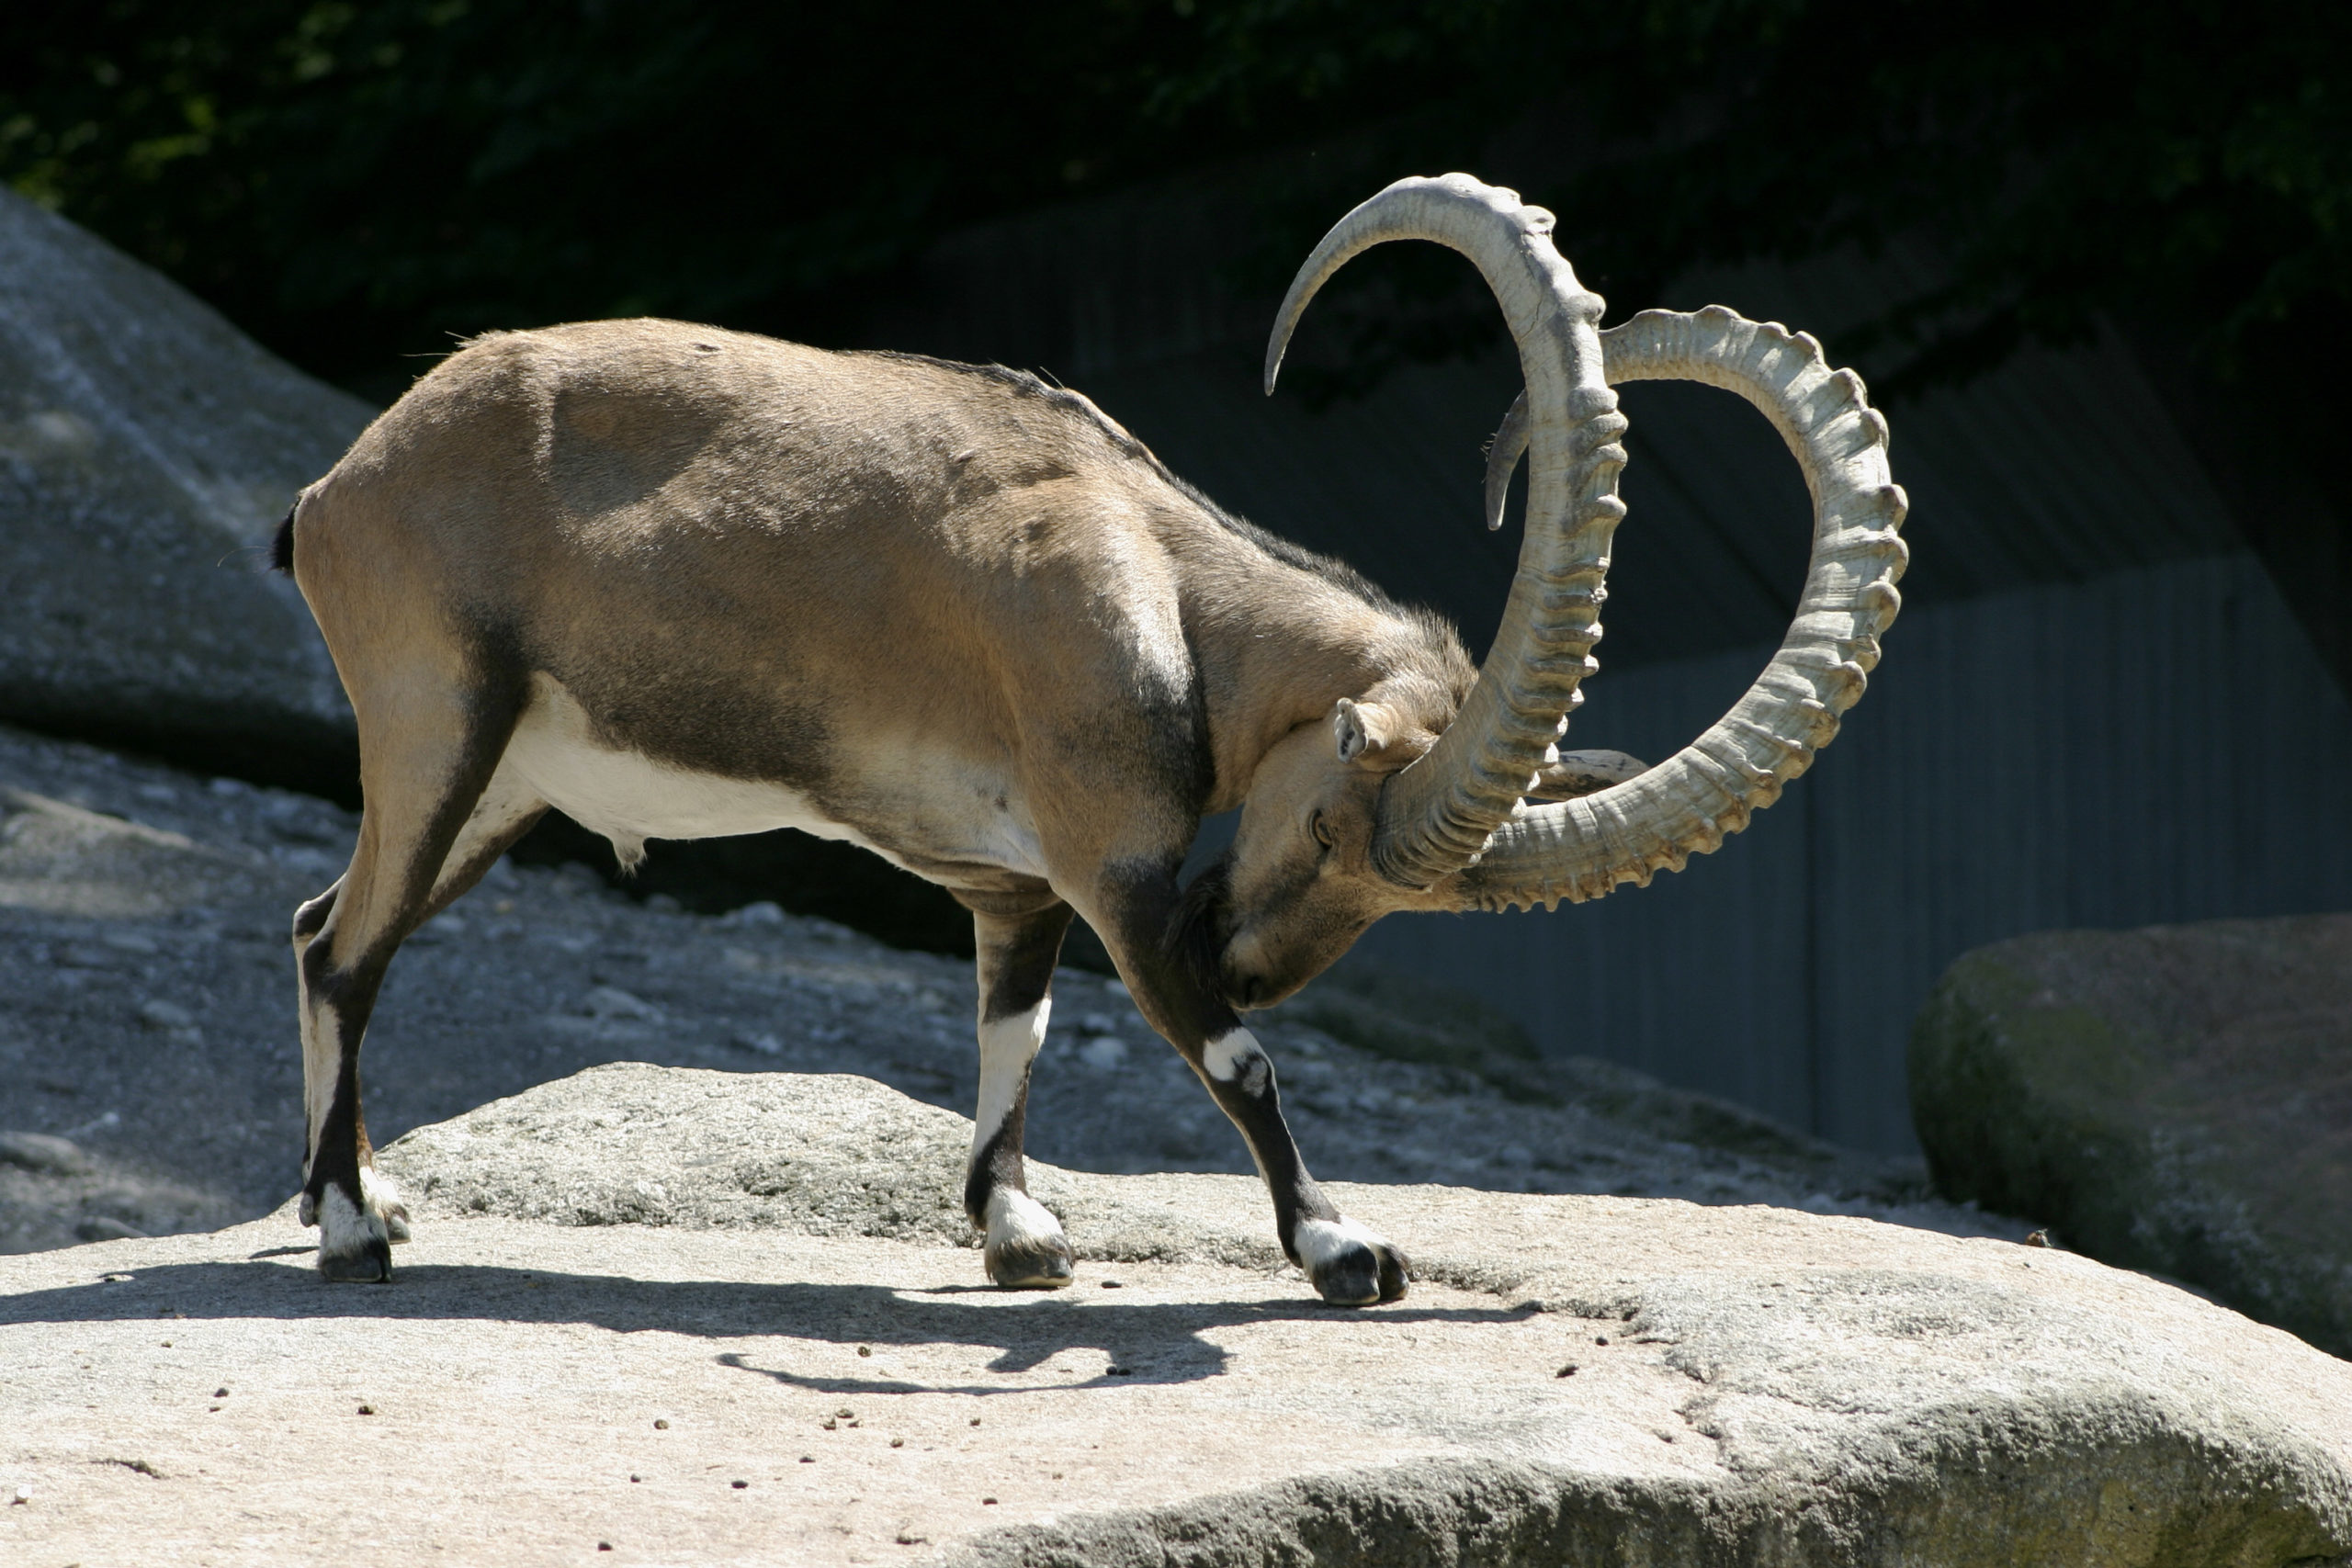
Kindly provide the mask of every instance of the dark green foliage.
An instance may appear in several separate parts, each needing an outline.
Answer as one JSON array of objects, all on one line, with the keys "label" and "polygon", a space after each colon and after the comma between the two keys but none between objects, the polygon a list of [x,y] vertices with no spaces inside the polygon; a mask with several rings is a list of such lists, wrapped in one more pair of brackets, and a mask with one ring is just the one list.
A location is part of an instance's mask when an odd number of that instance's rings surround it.
[{"label": "dark green foliage", "polygon": [[[2261,331],[2345,299],[2352,189],[2352,10],[2323,3],[2175,0],[2039,7],[1849,0],[1745,0],[1623,6],[1510,0],[1049,0],[1017,7],[489,0],[104,0],[0,13],[0,175],[176,276],[301,365],[350,380],[485,327],[650,310],[841,342],[856,337],[862,304],[944,226],[1248,155],[1263,209],[1262,268],[1275,279],[1370,172],[1472,166],[1556,206],[1581,268],[1629,302],[1687,265],[1928,234],[1955,265],[1876,321],[1877,365],[1913,379],[1976,370],[2023,341],[2079,339],[2109,316],[2177,321],[2178,346],[2226,369]],[[1447,274],[1407,269],[1379,312],[1353,322],[1358,367],[1457,347],[1489,312],[1449,307]]]}]

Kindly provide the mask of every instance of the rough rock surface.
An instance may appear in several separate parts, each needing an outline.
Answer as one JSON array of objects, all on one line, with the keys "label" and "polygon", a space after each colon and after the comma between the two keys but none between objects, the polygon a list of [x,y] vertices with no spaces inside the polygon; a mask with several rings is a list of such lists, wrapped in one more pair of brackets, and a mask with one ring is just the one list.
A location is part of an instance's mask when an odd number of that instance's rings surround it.
[{"label": "rough rock surface", "polygon": [[[356,824],[346,812],[299,795],[203,779],[0,728],[0,1129],[69,1136],[93,1157],[80,1175],[0,1164],[0,1251],[113,1235],[180,1231],[266,1214],[298,1185],[302,1131],[288,928],[293,908],[341,872]],[[615,895],[586,871],[506,867],[410,942],[393,964],[362,1062],[369,1126],[379,1142],[594,1064],[630,1059],[731,1070],[858,1073],[931,1103],[969,1111],[978,1088],[968,964],[886,948],[842,928],[757,906],[712,919]],[[2027,1226],[1926,1198],[1924,1171],[1837,1151],[1599,1062],[1545,1064],[1545,1100],[1463,1067],[1383,1059],[1279,1013],[1262,1022],[1298,1138],[1318,1175],[1357,1180],[1438,1181],[1503,1190],[1634,1193],[1866,1213],[1964,1233],[2023,1234]],[[1115,983],[1064,970],[1033,1094],[1028,1144],[1042,1158],[1092,1170],[1250,1170],[1245,1148],[1187,1069],[1148,1030]]]},{"label": "rough rock surface", "polygon": [[348,765],[350,716],[300,594],[262,571],[267,537],[300,487],[325,473],[372,414],[368,406],[280,363],[176,286],[62,219],[0,186],[0,581],[8,583],[8,613],[0,618],[0,718],[99,737],[290,782],[321,779]]},{"label": "rough rock surface", "polygon": [[1917,1023],[1909,1058],[1915,1120],[1939,1187],[1951,1196],[2052,1221],[2066,1244],[2118,1265],[2163,1272],[2210,1290],[2227,1303],[2338,1354],[2352,1354],[2352,915],[2209,923],[2124,932],[2057,932],[2016,939],[1968,953],[1949,971]]},{"label": "rough rock surface", "polygon": [[1411,1186],[1340,1186],[1340,1201],[1413,1250],[1419,1280],[1406,1302],[1357,1312],[1325,1309],[1267,1247],[1265,1201],[1253,1178],[1036,1171],[1081,1252],[1080,1281],[1062,1293],[989,1291],[943,1219],[933,1168],[955,1161],[969,1123],[859,1078],[605,1066],[413,1134],[387,1155],[416,1189],[419,1230],[390,1287],[323,1286],[288,1213],[209,1235],[115,1242],[0,1261],[0,1560],[150,1562],[940,1562],[1079,1565],[1667,1562],[2302,1565],[2352,1561],[2352,1367],[2187,1293],[2076,1256],[1792,1210]]}]

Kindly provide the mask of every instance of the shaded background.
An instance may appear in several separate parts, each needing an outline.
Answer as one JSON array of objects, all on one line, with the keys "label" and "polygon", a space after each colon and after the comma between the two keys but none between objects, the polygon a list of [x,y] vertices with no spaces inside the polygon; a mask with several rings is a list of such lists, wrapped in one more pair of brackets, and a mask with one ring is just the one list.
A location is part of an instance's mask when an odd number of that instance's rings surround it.
[{"label": "shaded background", "polygon": [[[0,14],[0,177],[173,276],[293,363],[381,403],[467,333],[613,314],[664,313],[832,344],[900,347],[1037,367],[1087,392],[1219,500],[1455,616],[1476,649],[1492,633],[1517,538],[1477,527],[1480,444],[1518,387],[1507,344],[1467,265],[1430,247],[1389,247],[1355,265],[1310,313],[1277,400],[1255,391],[1264,329],[1291,269],[1339,212],[1402,173],[1465,168],[1555,209],[1562,247],[1619,319],[1644,306],[1721,303],[1815,331],[1891,411],[1916,564],[1870,700],[1804,784],[1722,852],[1651,888],[1544,917],[1390,919],[1364,942],[1370,958],[1489,989],[1551,1050],[1608,1055],[1857,1145],[1907,1149],[1903,1033],[1933,976],[1962,949],[2021,931],[2352,908],[2352,853],[2339,828],[2352,777],[2352,481],[2339,457],[2352,187],[2352,12],[2324,5],[1501,4],[1039,4],[1012,9],[419,0],[356,4],[116,2]],[[1635,431],[1601,671],[1573,740],[1657,757],[1697,732],[1759,666],[1794,600],[1804,556],[1802,489],[1764,423],[1724,394],[1644,386],[1626,395]],[[918,946],[967,945],[969,928],[945,897],[854,851],[782,837],[658,852],[643,886],[714,905],[767,896]],[[553,826],[536,852],[578,850]]]}]

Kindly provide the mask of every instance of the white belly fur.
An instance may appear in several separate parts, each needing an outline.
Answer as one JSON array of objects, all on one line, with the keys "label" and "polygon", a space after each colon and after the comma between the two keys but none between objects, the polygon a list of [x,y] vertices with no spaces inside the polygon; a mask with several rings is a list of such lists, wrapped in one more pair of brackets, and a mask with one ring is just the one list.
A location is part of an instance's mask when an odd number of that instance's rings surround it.
[{"label": "white belly fur", "polygon": [[[789,828],[865,847],[897,863],[904,863],[850,826],[826,817],[803,795],[787,787],[693,771],[598,743],[586,711],[560,682],[544,674],[534,674],[532,700],[511,738],[499,767],[522,778],[540,798],[611,841],[625,868],[640,863],[646,838],[681,840],[741,835]],[[1042,853],[1025,809],[977,814],[971,822],[910,824],[939,859],[977,862],[1043,877]]]}]

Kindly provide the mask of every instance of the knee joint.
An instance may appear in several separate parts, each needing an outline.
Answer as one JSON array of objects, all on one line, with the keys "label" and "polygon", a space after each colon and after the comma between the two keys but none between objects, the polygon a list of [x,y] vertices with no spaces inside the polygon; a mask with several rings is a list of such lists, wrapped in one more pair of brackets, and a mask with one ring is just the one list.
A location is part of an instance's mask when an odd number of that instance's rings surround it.
[{"label": "knee joint", "polygon": [[308,942],[323,930],[335,903],[335,892],[332,890],[305,902],[298,908],[292,922],[291,939],[298,946]]}]

